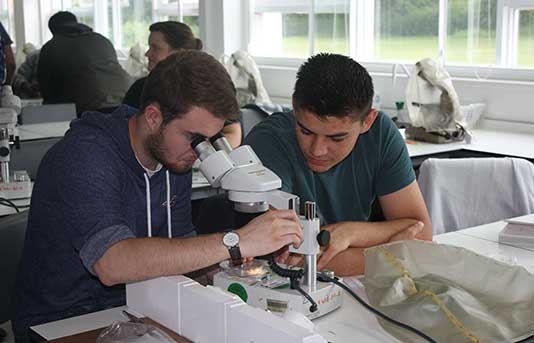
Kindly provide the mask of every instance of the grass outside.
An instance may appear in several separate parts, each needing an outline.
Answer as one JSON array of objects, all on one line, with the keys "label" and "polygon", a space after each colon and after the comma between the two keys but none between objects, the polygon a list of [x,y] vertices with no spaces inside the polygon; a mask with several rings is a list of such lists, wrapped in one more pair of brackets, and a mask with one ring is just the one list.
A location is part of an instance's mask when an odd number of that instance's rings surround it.
[{"label": "grass outside", "polygon": [[[438,44],[437,37],[390,37],[377,41],[375,45],[375,52],[376,60],[389,61],[404,61],[408,63],[412,63],[426,57],[437,58],[437,48]],[[496,59],[496,47],[495,40],[482,39],[470,49],[465,34],[460,33],[449,37],[447,41],[446,54],[447,63],[463,65],[495,65]],[[282,57],[308,57],[308,37],[303,36],[284,37],[282,52]],[[518,63],[519,68],[534,68],[534,36],[521,36],[519,40]],[[344,39],[333,39],[317,37],[315,52],[334,52],[348,54],[348,46]]]}]

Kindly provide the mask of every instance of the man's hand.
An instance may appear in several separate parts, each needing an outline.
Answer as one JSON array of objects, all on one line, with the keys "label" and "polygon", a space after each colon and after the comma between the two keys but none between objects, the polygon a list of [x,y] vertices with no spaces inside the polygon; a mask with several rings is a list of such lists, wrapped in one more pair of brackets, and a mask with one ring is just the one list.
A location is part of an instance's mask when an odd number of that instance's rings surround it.
[{"label": "man's hand", "polygon": [[338,223],[324,226],[320,229],[330,231],[331,236],[329,244],[324,251],[319,257],[317,266],[318,270],[322,270],[330,261],[336,255],[350,247],[352,242],[354,233],[354,229],[347,225],[342,222]]},{"label": "man's hand", "polygon": [[256,218],[237,231],[240,236],[240,248],[243,257],[253,257],[268,254],[278,250],[287,245],[292,244],[296,247],[300,246],[303,239],[303,232],[298,218],[293,210],[269,210],[268,212]]},{"label": "man's hand", "polygon": [[406,240],[412,240],[416,239],[416,235],[420,233],[423,229],[424,227],[424,223],[420,221],[405,229],[405,230],[401,231],[390,238],[389,242],[399,241]]},{"label": "man's hand", "polygon": [[304,256],[300,254],[290,253],[286,246],[280,250],[278,255],[276,258],[276,262],[279,264],[284,264],[288,266],[292,266],[301,267],[304,265]]}]

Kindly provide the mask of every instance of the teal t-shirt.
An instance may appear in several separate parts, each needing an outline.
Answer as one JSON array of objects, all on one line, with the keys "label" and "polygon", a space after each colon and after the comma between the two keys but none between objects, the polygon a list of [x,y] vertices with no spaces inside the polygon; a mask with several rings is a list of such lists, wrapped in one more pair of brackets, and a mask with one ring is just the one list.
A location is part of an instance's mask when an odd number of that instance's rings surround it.
[{"label": "teal t-shirt", "polygon": [[274,114],[254,127],[246,138],[245,143],[251,146],[264,164],[282,179],[282,190],[299,196],[301,205],[306,201],[315,201],[322,224],[330,224],[342,221],[368,221],[372,203],[377,196],[387,195],[402,189],[414,181],[415,176],[406,146],[396,126],[387,115],[380,112],[370,130],[360,136],[352,152],[342,161],[324,173],[313,172],[309,168],[297,142],[295,128],[295,119],[292,112]]}]

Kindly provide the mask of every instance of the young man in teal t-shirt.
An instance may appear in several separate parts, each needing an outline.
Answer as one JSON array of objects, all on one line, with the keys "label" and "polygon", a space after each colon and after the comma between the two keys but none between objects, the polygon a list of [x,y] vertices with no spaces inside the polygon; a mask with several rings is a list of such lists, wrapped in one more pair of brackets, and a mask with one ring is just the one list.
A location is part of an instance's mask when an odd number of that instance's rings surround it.
[{"label": "young man in teal t-shirt", "polygon": [[[361,65],[348,57],[334,54],[319,54],[310,58],[299,70],[293,96],[294,112],[274,114],[256,126],[247,137],[246,144],[251,145],[264,164],[280,176],[283,190],[298,195],[302,203],[315,200],[323,227],[331,232],[331,243],[319,258],[318,267],[332,269],[341,275],[363,274],[364,264],[363,249],[372,246],[396,240],[411,239],[432,240],[432,230],[427,210],[420,192],[405,144],[394,123],[385,115],[371,108],[374,91],[371,77]],[[368,222],[372,204],[376,197],[379,201],[386,220],[382,222]]]}]

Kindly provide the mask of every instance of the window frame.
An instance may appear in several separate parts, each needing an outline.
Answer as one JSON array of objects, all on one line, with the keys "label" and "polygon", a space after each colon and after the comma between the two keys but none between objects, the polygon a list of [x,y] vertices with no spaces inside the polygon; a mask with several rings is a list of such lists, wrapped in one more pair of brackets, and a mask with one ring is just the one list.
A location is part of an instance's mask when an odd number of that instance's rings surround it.
[{"label": "window frame", "polygon": [[[534,9],[534,0],[497,0],[497,9],[496,66],[485,66],[448,64],[445,58],[446,54],[448,10],[448,0],[439,0],[439,16],[438,53],[439,59],[443,62],[451,76],[459,78],[482,80],[498,80],[534,83],[534,69],[523,69],[517,67],[517,51],[519,10]],[[372,73],[391,73],[396,64],[404,64],[409,71],[411,67],[403,63],[374,61],[373,51],[374,43],[374,36],[375,0],[350,0],[349,23],[349,46],[350,56],[359,61]],[[262,66],[289,68],[297,68],[306,59],[298,58],[253,56],[257,63]],[[251,27],[251,15],[253,8],[252,3],[247,12],[242,16],[245,27]],[[310,26],[309,36],[311,48],[313,41],[313,31]],[[314,16],[313,12],[309,12],[310,22]],[[509,35],[511,30],[515,37],[511,40]],[[309,3],[315,3],[316,0],[308,0]],[[250,34],[246,46],[250,44]],[[308,55],[312,55],[312,49]]]}]

